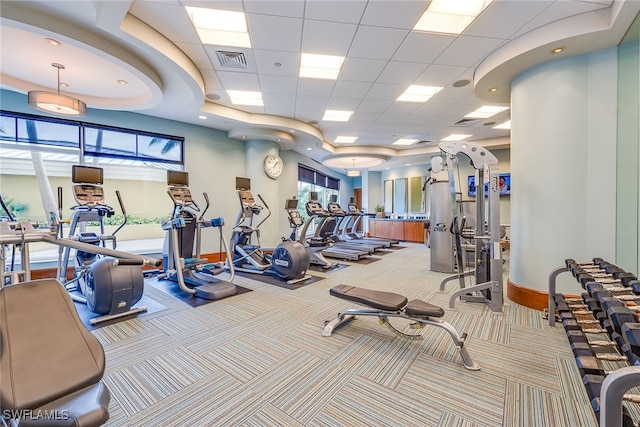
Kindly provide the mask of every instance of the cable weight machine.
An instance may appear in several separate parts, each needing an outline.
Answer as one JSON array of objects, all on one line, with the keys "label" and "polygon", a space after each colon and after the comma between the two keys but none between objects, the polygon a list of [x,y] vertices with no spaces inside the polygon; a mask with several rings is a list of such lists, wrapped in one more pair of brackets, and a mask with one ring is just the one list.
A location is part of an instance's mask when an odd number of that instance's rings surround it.
[{"label": "cable weight machine", "polygon": [[[436,173],[446,169],[449,177],[455,251],[458,270],[456,274],[447,277],[440,283],[440,291],[444,291],[446,283],[458,279],[460,289],[451,294],[448,307],[453,310],[457,299],[468,302],[482,302],[488,305],[492,312],[502,312],[503,301],[502,252],[500,238],[499,175],[497,157],[479,145],[471,142],[453,141],[440,143],[442,157],[432,158],[432,171]],[[469,235],[470,228],[459,216],[458,202],[456,198],[456,188],[454,170],[458,167],[458,154],[465,154],[471,161],[471,166],[476,170],[475,227],[473,235]],[[466,227],[464,237],[473,240],[475,247],[475,268],[469,272],[464,272],[463,250],[461,244],[462,227]],[[464,278],[473,274],[475,281],[475,285],[467,287]],[[485,183],[488,183],[487,200],[485,203]]]}]

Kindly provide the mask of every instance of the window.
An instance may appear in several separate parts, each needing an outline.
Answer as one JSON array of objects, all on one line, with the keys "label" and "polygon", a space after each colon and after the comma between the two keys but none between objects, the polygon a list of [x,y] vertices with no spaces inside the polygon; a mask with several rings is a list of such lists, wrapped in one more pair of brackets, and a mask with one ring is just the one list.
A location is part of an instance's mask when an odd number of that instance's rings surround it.
[{"label": "window", "polygon": [[[318,202],[326,209],[332,195],[339,197],[339,180],[302,165],[299,165],[298,172],[298,210],[305,221],[309,218],[305,208],[306,204],[309,200],[309,196],[311,192],[318,192]],[[315,231],[315,224],[309,228]]]},{"label": "window", "polygon": [[[156,199],[166,194],[166,169],[181,170],[183,162],[184,138],[141,131],[117,128],[61,119],[57,119],[4,111],[0,111],[0,194],[20,220],[47,222],[51,211],[57,212],[57,188],[62,187],[63,201],[62,219],[69,219],[73,212],[70,208],[76,204],[72,195],[71,171],[74,164],[103,167],[105,177],[104,188],[106,203],[113,207],[117,215],[107,219],[106,233],[111,233],[123,219],[115,192],[120,192],[127,213],[128,223],[118,234],[118,249],[129,252],[161,252],[165,232],[161,229],[160,220],[169,213],[159,210]],[[42,250],[51,254],[32,253],[34,260],[53,261],[57,258],[57,249],[49,245],[43,245]],[[65,238],[69,230],[67,224],[65,232]]]}]

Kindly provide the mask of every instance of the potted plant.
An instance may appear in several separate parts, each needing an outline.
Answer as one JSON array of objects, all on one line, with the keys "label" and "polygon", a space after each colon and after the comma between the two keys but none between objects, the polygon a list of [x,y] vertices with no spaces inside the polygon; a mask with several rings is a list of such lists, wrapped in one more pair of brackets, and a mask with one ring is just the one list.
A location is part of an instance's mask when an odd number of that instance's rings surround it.
[{"label": "potted plant", "polygon": [[386,214],[384,210],[384,206],[379,204],[377,204],[375,209],[377,218],[385,218],[386,216]]}]

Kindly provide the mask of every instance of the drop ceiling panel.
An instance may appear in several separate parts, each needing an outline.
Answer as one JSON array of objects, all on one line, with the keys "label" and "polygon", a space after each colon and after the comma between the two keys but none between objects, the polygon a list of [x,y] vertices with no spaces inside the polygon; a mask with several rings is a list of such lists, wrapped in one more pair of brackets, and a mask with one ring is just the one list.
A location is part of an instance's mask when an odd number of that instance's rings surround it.
[{"label": "drop ceiling panel", "polygon": [[392,2],[370,1],[368,3],[361,24],[382,27],[387,27],[405,29],[412,29],[417,21],[427,7],[428,1],[420,0],[397,0]]},{"label": "drop ceiling panel", "polygon": [[305,22],[302,40],[302,52],[307,53],[341,56],[346,56],[348,50],[357,28],[355,24],[336,23],[309,20]]},{"label": "drop ceiling panel", "polygon": [[[531,16],[536,16],[541,13],[553,3],[552,1],[540,0],[538,1],[494,1],[490,5],[480,17],[473,22],[465,32],[465,35],[486,37],[504,39],[509,39],[523,27],[531,21]],[[499,21],[502,25],[494,25]]]},{"label": "drop ceiling panel", "polygon": [[379,83],[375,83],[367,94],[366,99],[374,99],[391,100],[395,101],[404,91],[408,87],[405,85],[397,84]]},{"label": "drop ceiling panel", "polygon": [[357,81],[374,82],[387,64],[386,60],[371,59],[347,57],[344,63],[341,71],[339,75],[339,80],[350,81]]},{"label": "drop ceiling panel", "polygon": [[[264,74],[297,77],[299,73],[299,64],[300,56],[298,53],[270,50],[256,50],[254,52],[254,56],[256,63],[256,68],[260,74]],[[276,63],[280,63],[279,67]]]},{"label": "drop ceiling panel", "polygon": [[454,41],[456,37],[452,35],[445,35],[421,32],[416,31],[412,31],[404,40],[393,56],[393,60],[398,61],[431,63]]},{"label": "drop ceiling panel", "polygon": [[259,79],[261,90],[264,94],[268,93],[272,94],[295,95],[297,90],[297,79],[294,77],[270,75],[260,75]]},{"label": "drop ceiling panel", "polygon": [[391,104],[395,102],[395,100],[387,100],[364,98],[360,103],[356,111],[356,112],[361,113],[367,113],[369,112],[380,113],[388,109]]},{"label": "drop ceiling panel", "polygon": [[305,17],[306,19],[348,23],[359,23],[368,1],[369,0],[327,0],[325,1],[307,1],[305,4]]},{"label": "drop ceiling panel", "polygon": [[260,91],[260,87],[257,75],[253,74],[236,72],[218,71],[218,76],[225,90],[235,90],[256,91]]},{"label": "drop ceiling panel", "polygon": [[408,34],[410,30],[405,30],[366,26],[360,26],[357,31],[354,39],[348,54],[351,57],[388,60],[393,56],[399,46]]},{"label": "drop ceiling panel", "polygon": [[296,98],[296,112],[306,110],[319,111],[323,116],[329,99],[328,97],[314,96],[306,96],[298,95]]},{"label": "drop ceiling panel", "polygon": [[360,99],[356,98],[349,98],[331,97],[327,105],[327,109],[336,110],[354,111],[360,102]]},{"label": "drop ceiling panel", "polygon": [[249,14],[247,18],[252,47],[256,49],[275,49],[283,51],[295,52],[299,52],[301,43],[302,33],[302,19],[263,15]]},{"label": "drop ceiling panel", "polygon": [[469,67],[475,65],[498,47],[503,41],[499,39],[495,39],[478,37],[460,36],[449,46],[437,60],[439,64],[465,66]]},{"label": "drop ceiling panel", "polygon": [[176,42],[176,46],[181,50],[191,59],[198,69],[203,70],[214,70],[213,64],[206,51],[204,47],[201,43]]},{"label": "drop ceiling panel", "polygon": [[371,83],[367,82],[344,81],[336,81],[332,96],[335,97],[354,98],[358,98],[358,102],[366,95],[372,85]]},{"label": "drop ceiling panel", "polygon": [[245,11],[248,13],[289,17],[302,18],[304,13],[304,2],[299,1],[281,0],[271,0],[267,1],[263,0],[244,0],[243,2]]},{"label": "drop ceiling panel", "polygon": [[469,67],[445,65],[431,64],[421,75],[417,77],[414,83],[417,84],[435,86],[444,87],[458,80],[462,74],[471,69]]},{"label": "drop ceiling panel", "polygon": [[298,80],[298,95],[307,95],[329,97],[332,92],[336,81],[324,79],[313,79],[306,78]]},{"label": "drop ceiling panel", "polygon": [[418,63],[390,61],[380,75],[377,81],[381,83],[395,83],[404,85],[406,90],[408,86],[407,82],[412,83],[427,67],[427,65]]}]

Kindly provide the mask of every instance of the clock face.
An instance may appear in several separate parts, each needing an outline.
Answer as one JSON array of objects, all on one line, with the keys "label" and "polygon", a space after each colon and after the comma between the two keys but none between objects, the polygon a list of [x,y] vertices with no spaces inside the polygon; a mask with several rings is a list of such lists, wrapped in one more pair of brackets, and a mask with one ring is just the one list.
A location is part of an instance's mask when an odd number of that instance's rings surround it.
[{"label": "clock face", "polygon": [[264,168],[265,172],[270,178],[275,179],[281,175],[283,171],[283,162],[281,158],[276,155],[270,154],[265,159],[264,164]]}]

